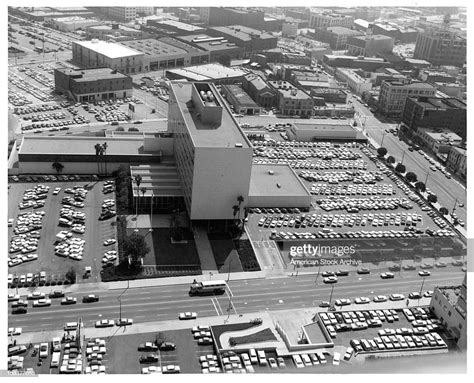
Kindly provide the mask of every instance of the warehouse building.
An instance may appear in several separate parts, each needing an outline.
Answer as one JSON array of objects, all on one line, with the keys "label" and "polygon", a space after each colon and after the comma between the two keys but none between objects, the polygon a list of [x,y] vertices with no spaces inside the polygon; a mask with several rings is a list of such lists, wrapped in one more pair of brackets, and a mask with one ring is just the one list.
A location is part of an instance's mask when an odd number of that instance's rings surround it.
[{"label": "warehouse building", "polygon": [[102,41],[93,39],[89,41],[78,41],[72,42],[72,59],[74,63],[85,68],[98,68],[107,67],[125,74],[139,73],[145,70],[144,61],[144,54],[138,51],[116,43]]},{"label": "warehouse building", "polygon": [[89,102],[131,97],[133,91],[131,78],[115,70],[104,68],[83,70],[79,70],[63,68],[56,68],[54,71],[55,85],[55,91],[66,95],[77,102]]},{"label": "warehouse building", "polygon": [[383,53],[391,53],[393,49],[394,43],[394,39],[390,37],[381,35],[373,35],[361,36],[352,36],[348,37],[347,42],[347,54],[354,56],[376,56]]},{"label": "warehouse building", "polygon": [[206,28],[178,21],[176,20],[166,19],[164,20],[147,20],[146,26],[153,27],[166,32],[170,34],[183,36],[193,34],[198,34],[206,32]]},{"label": "warehouse building", "polygon": [[359,134],[358,131],[353,128],[348,120],[314,119],[310,122],[296,122],[292,124],[292,126],[287,129],[287,134],[290,140],[309,142],[317,141],[338,140],[344,141],[351,140],[361,141],[366,139],[363,135]]},{"label": "warehouse building", "polygon": [[238,85],[222,85],[222,92],[225,96],[227,100],[237,114],[250,115],[257,115],[261,113],[261,109],[243,89]]},{"label": "warehouse building", "polygon": [[362,32],[344,27],[340,26],[332,26],[330,27],[319,27],[315,28],[314,32],[310,33],[314,39],[322,42],[330,44],[330,48],[336,50],[346,50],[347,41],[349,37],[358,36],[362,35]]},{"label": "warehouse building", "polygon": [[231,68],[218,64],[213,63],[209,64],[182,68],[170,69],[165,72],[167,78],[173,80],[201,81],[210,82],[217,84],[232,84],[241,82],[246,74],[247,73],[239,69]]},{"label": "warehouse building", "polygon": [[110,40],[118,41],[130,39],[139,39],[145,37],[145,34],[142,30],[119,24],[108,24],[106,25],[98,25],[90,26],[85,29],[86,33],[86,37],[89,39]]},{"label": "warehouse building", "polygon": [[221,60],[224,56],[229,59],[237,59],[241,57],[243,50],[234,43],[230,42],[222,36],[218,37],[214,37],[204,34],[200,34],[198,35],[194,35],[176,36],[177,39],[184,41],[192,45],[196,46],[205,51],[209,53],[209,62],[215,62]]},{"label": "warehouse building", "polygon": [[49,24],[53,28],[57,29],[64,32],[70,32],[75,31],[79,29],[85,29],[90,26],[100,25],[100,21],[92,19],[85,18],[78,16],[71,16],[65,17],[53,18],[49,19]]},{"label": "warehouse building", "polygon": [[305,92],[297,88],[287,81],[269,81],[268,84],[276,91],[277,97],[277,107],[280,113],[284,115],[296,115],[308,118],[313,115],[314,99]]},{"label": "warehouse building", "polygon": [[264,108],[270,108],[276,105],[277,101],[277,95],[275,90],[271,87],[259,76],[253,73],[244,76],[242,83],[242,87],[258,105]]}]

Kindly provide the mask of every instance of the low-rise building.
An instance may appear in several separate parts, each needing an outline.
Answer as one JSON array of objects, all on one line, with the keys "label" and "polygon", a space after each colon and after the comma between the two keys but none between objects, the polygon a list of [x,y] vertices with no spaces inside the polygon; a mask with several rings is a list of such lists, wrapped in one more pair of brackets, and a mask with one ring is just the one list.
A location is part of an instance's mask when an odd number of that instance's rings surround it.
[{"label": "low-rise building", "polygon": [[466,103],[456,98],[422,97],[407,97],[402,116],[402,123],[411,129],[415,131],[421,128],[430,128],[449,129],[465,139],[466,137],[466,115],[467,107]]},{"label": "low-rise building", "polygon": [[147,20],[147,26],[157,28],[168,32],[171,34],[175,34],[183,36],[185,35],[194,34],[204,33],[206,30],[206,28],[190,24],[175,20],[167,19],[162,20]]},{"label": "low-rise building", "polygon": [[328,54],[323,56],[323,63],[329,68],[335,69],[341,67],[357,69],[361,69],[368,72],[373,72],[380,68],[391,67],[393,65],[382,58],[370,57],[348,56],[342,55],[338,55]]},{"label": "low-rise building", "polygon": [[379,112],[386,115],[393,116],[400,116],[404,109],[406,101],[409,97],[415,97],[419,96],[424,97],[433,97],[436,92],[436,88],[427,83],[393,80],[383,81],[380,88],[379,103]]},{"label": "low-rise building", "polygon": [[352,28],[354,21],[354,17],[334,12],[329,12],[325,11],[321,12],[317,9],[312,9],[310,14],[309,27],[312,28],[325,28],[339,26],[339,27]]},{"label": "low-rise building", "polygon": [[209,61],[212,62],[220,61],[224,57],[231,59],[237,59],[241,57],[243,52],[242,48],[238,46],[234,43],[230,42],[222,36],[218,37],[214,37],[204,34],[200,34],[198,35],[194,35],[176,36],[176,40],[177,39],[187,42],[187,43],[198,47],[204,51],[209,52]]},{"label": "low-rise building", "polygon": [[456,82],[456,76],[449,75],[449,74],[441,71],[433,70],[422,70],[421,72],[420,70],[418,77],[421,81],[428,82],[437,82],[452,83]]},{"label": "low-rise building", "polygon": [[391,37],[396,41],[402,43],[411,43],[416,42],[417,37],[420,30],[416,28],[400,26],[396,24],[390,22],[384,21],[386,22],[378,22],[374,23],[372,27],[372,31],[374,34],[378,34],[386,36]]},{"label": "low-rise building", "polygon": [[436,154],[444,154],[449,153],[451,147],[461,144],[462,138],[453,132],[448,129],[438,129],[422,128],[418,128],[416,134],[423,143]]},{"label": "low-rise building", "polygon": [[336,88],[319,87],[311,88],[310,95],[314,98],[321,98],[327,103],[333,103],[344,104],[346,103],[347,95],[342,89]]},{"label": "low-rise building", "polygon": [[278,102],[277,107],[282,115],[297,115],[305,117],[309,117],[313,115],[314,99],[305,92],[297,88],[287,81],[268,81],[269,85],[273,87],[277,93]]},{"label": "low-rise building", "polygon": [[242,82],[242,80],[247,73],[239,69],[226,67],[220,64],[213,63],[203,65],[193,66],[185,68],[167,69],[165,74],[168,79],[175,80],[182,80],[206,82],[212,82],[216,84],[232,84]]},{"label": "low-rise building", "polygon": [[465,180],[467,176],[467,150],[462,148],[453,146],[448,153],[446,165],[447,168]]},{"label": "low-rise building", "polygon": [[221,26],[209,28],[207,34],[214,37],[223,37],[228,40],[228,42],[234,43],[243,49],[242,56],[246,58],[251,56],[254,53],[259,53],[262,51],[274,48],[277,46],[277,37],[270,33],[264,31],[251,28],[240,25],[231,25],[229,26]]},{"label": "low-rise building", "polygon": [[103,24],[97,25],[89,26],[85,28],[86,34],[86,39],[112,40],[116,41],[119,40],[134,39],[138,39],[142,38],[146,35],[142,30],[127,26],[128,25],[114,24]]},{"label": "low-rise building", "polygon": [[261,109],[242,88],[238,85],[222,85],[222,92],[225,96],[227,100],[234,109],[235,113],[246,115],[257,115],[261,113]]},{"label": "low-rise building", "polygon": [[348,119],[341,120],[325,119],[314,119],[310,122],[303,122],[293,123],[291,127],[287,128],[286,132],[290,140],[310,142],[316,141],[339,140],[357,140],[361,136],[351,125]]},{"label": "low-rise building", "polygon": [[388,36],[372,34],[373,35],[361,36],[351,36],[347,38],[347,54],[355,56],[375,56],[382,53],[391,53],[393,49],[394,43],[394,39]]},{"label": "low-rise building", "polygon": [[430,304],[431,310],[446,328],[448,332],[454,339],[459,348],[463,350],[467,348],[467,276],[465,276],[462,283],[456,286],[443,286],[435,287]]},{"label": "low-rise building", "polygon": [[330,27],[316,27],[313,33],[309,32],[315,40],[330,44],[330,47],[335,50],[346,50],[347,41],[349,37],[358,36],[362,35],[362,32],[344,27],[340,26],[334,26]]},{"label": "low-rise building", "polygon": [[99,25],[100,21],[92,19],[82,17],[78,16],[71,16],[67,17],[52,18],[47,22],[54,28],[64,32],[71,32],[80,29],[85,29],[90,26]]},{"label": "low-rise building", "polygon": [[133,92],[132,81],[130,77],[109,68],[104,68],[81,70],[59,68],[54,69],[55,87],[55,91],[66,95],[77,102],[89,102],[131,97]]},{"label": "low-rise building", "polygon": [[362,71],[346,68],[338,68],[335,72],[335,77],[340,81],[345,82],[350,89],[355,93],[359,95],[363,95],[361,94],[368,91],[372,88],[372,82],[367,78],[362,77]]},{"label": "low-rise building", "polygon": [[259,76],[255,74],[251,73],[244,76],[242,83],[242,87],[258,105],[264,108],[271,108],[277,104],[277,95],[275,90],[271,87]]}]

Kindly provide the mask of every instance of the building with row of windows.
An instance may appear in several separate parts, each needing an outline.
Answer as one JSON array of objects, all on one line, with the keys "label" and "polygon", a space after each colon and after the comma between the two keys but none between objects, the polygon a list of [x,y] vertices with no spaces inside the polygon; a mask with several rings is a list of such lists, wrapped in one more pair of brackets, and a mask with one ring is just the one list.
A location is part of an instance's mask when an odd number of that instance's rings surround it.
[{"label": "building with row of windows", "polygon": [[417,97],[408,97],[403,110],[402,119],[402,123],[414,131],[416,131],[421,128],[427,128],[448,129],[466,140],[467,112],[467,107],[466,103],[456,98],[425,97],[419,96]]},{"label": "building with row of windows", "polygon": [[348,68],[337,68],[335,72],[335,77],[340,81],[346,83],[349,88],[357,95],[361,95],[365,92],[367,92],[372,89],[372,82],[370,78],[366,78],[362,76],[362,71]]},{"label": "building with row of windows", "polygon": [[451,147],[447,157],[446,166],[450,171],[458,175],[462,179],[466,180],[467,174],[467,150],[463,148],[457,147]]},{"label": "building with row of windows", "polygon": [[347,45],[348,38],[356,36],[363,36],[362,32],[345,27],[341,26],[331,26],[329,27],[315,27],[314,32],[310,32],[314,39],[321,42],[328,43],[331,49],[338,50],[345,50]]},{"label": "building with row of windows", "polygon": [[436,93],[436,88],[427,83],[421,82],[412,82],[408,80],[401,81],[399,80],[391,80],[387,81],[383,81],[380,88],[379,101],[379,112],[385,115],[392,116],[401,116],[405,106],[406,100],[410,97],[433,97]]},{"label": "building with row of windows", "polygon": [[419,34],[417,38],[414,54],[414,59],[421,59],[429,61],[433,65],[453,65],[461,68],[466,62],[467,42],[465,36],[460,36],[458,32],[446,29],[447,28],[440,28],[438,29],[429,29],[424,32]]},{"label": "building with row of windows", "polygon": [[268,81],[268,84],[276,91],[277,97],[277,107],[280,113],[284,115],[295,115],[305,117],[309,117],[313,115],[314,101],[312,97],[307,93],[297,88],[287,81]]},{"label": "building with row of windows", "polygon": [[54,71],[55,91],[61,94],[65,94],[69,98],[77,102],[89,102],[131,97],[133,90],[131,77],[111,69],[107,68],[103,68],[83,70],[79,70],[64,68],[56,68]]},{"label": "building with row of windows", "polygon": [[247,93],[238,85],[234,84],[228,85],[222,85],[222,94],[225,95],[226,99],[233,108],[236,114],[251,115],[257,115],[261,113],[261,107],[257,105]]},{"label": "building with row of windows", "polygon": [[373,35],[359,36],[352,36],[348,37],[347,42],[347,54],[354,56],[375,56],[381,53],[391,53],[393,49],[394,43],[394,39],[390,37],[382,35]]},{"label": "building with row of windows", "polygon": [[126,25],[116,24],[100,24],[86,27],[85,30],[87,39],[112,40],[117,41],[122,40],[143,38],[146,34],[142,30],[131,27]]},{"label": "building with row of windows", "polygon": [[242,80],[242,87],[257,104],[263,108],[270,108],[277,104],[276,103],[277,98],[276,91],[271,87],[257,74],[252,73],[244,76]]},{"label": "building with row of windows", "polygon": [[336,26],[350,28],[353,26],[354,18],[353,16],[344,15],[339,13],[327,12],[320,12],[317,10],[311,10],[310,18],[309,23],[309,28],[323,28],[334,27]]}]

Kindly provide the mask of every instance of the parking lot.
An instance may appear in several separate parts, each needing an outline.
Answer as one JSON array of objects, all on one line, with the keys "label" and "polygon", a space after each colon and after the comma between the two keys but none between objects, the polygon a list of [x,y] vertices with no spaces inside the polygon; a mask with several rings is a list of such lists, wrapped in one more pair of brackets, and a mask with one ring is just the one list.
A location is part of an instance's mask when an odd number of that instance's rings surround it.
[{"label": "parking lot", "polygon": [[401,237],[415,237],[429,228],[433,229],[433,235],[450,236],[455,236],[444,224],[441,228],[437,227],[430,216],[431,211],[422,200],[405,185],[363,145],[354,143],[336,144],[325,142],[310,143],[286,142],[277,142],[273,144],[256,140],[254,163],[286,163],[291,166],[314,197],[312,207],[307,214],[299,215],[300,220],[295,220],[294,209],[276,209],[263,209],[274,215],[259,214],[259,209],[253,209],[253,214],[249,221],[249,226],[258,225],[257,230],[266,233],[283,230],[293,233],[304,232],[315,232],[307,227],[330,228],[331,232],[338,233],[363,231],[367,232],[388,231],[398,232]]},{"label": "parking lot", "polygon": [[432,315],[427,307],[415,307],[393,310],[364,310],[358,311],[338,311],[318,314],[318,319],[326,328],[336,346],[351,347],[357,354],[375,352],[399,351],[403,349],[413,351],[423,351],[437,349],[446,349],[451,342],[443,335],[445,330],[441,323]]},{"label": "parking lot", "polygon": [[[13,280],[29,273],[36,274],[41,271],[46,273],[48,281],[63,279],[65,274],[71,267],[75,269],[78,283],[82,281],[86,265],[92,269],[87,281],[98,282],[102,255],[108,250],[113,250],[114,246],[103,246],[105,239],[116,238],[116,231],[113,219],[99,221],[99,214],[103,200],[113,198],[113,194],[104,195],[102,191],[103,181],[94,181],[88,176],[89,181],[80,181],[32,182],[11,182],[9,190],[9,203],[8,218],[14,220],[8,232],[9,242],[11,242],[18,219],[19,214],[24,213],[31,216],[33,213],[44,212],[41,221],[34,220],[37,243],[32,243],[37,247],[30,251],[17,251],[10,254],[11,258],[15,259],[28,254],[37,254],[37,259],[31,261],[23,262],[9,268]],[[71,239],[76,237],[78,242],[83,240],[84,244],[78,247],[81,251],[67,253],[61,256],[55,254],[55,242],[60,231],[71,232],[63,242],[68,244]],[[21,205],[25,196],[25,191],[29,189],[33,190],[38,184],[42,184],[47,192],[42,194],[47,198],[36,201],[34,198],[26,202],[38,203],[44,200],[44,206],[37,207]],[[78,218],[83,224],[76,223],[75,226],[59,226],[60,211],[66,207],[61,202],[67,197],[74,202],[76,206],[69,205],[69,216]],[[74,194],[74,187],[82,188],[87,185],[87,193],[84,202],[74,201],[73,194],[66,193],[66,188]],[[73,259],[72,253],[82,256]],[[54,192],[55,188],[60,188],[59,192]],[[27,193],[28,199],[31,192]],[[20,206],[26,208],[20,210]],[[15,236],[28,234],[29,232]]]},{"label": "parking lot", "polygon": [[[190,329],[181,330],[131,335],[117,336],[109,338],[108,345],[107,359],[104,363],[108,373],[118,373],[137,374],[141,373],[143,367],[147,367],[152,365],[159,366],[176,365],[180,367],[181,373],[200,373],[201,369],[199,361],[199,357],[203,355],[214,354],[214,349],[212,345],[204,346],[198,345],[192,334]],[[163,335],[166,342],[171,342],[176,345],[176,349],[171,351],[159,351],[159,361],[154,363],[139,363],[140,356],[148,355],[153,352],[138,351],[138,346],[146,342],[154,342],[159,333]]]}]

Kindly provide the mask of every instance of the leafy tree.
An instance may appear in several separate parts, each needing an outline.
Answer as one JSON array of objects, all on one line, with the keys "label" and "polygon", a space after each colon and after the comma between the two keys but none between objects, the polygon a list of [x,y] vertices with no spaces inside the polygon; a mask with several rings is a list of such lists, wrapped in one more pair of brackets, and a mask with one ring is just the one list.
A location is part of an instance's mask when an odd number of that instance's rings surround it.
[{"label": "leafy tree", "polygon": [[114,130],[119,131],[124,131],[125,130],[124,127],[118,126],[120,127],[118,127]]},{"label": "leafy tree", "polygon": [[447,208],[445,207],[441,207],[439,210],[439,212],[443,215],[448,215],[449,212]]},{"label": "leafy tree", "polygon": [[160,332],[156,335],[155,342],[155,343],[159,348],[165,341],[166,343],[166,337],[164,333]]},{"label": "leafy tree", "polygon": [[394,164],[395,162],[395,158],[393,156],[389,156],[386,161],[388,164]]},{"label": "leafy tree", "polygon": [[76,281],[76,272],[75,268],[71,267],[67,272],[65,275],[65,278],[72,284],[74,284]]},{"label": "leafy tree", "polygon": [[436,195],[432,194],[430,194],[427,199],[428,201],[429,202],[433,204],[437,202],[438,199]]},{"label": "leafy tree", "polygon": [[139,129],[135,127],[131,127],[127,130],[130,131],[134,131],[138,132],[139,130]]},{"label": "leafy tree", "polygon": [[64,168],[64,165],[56,161],[52,164],[52,168],[53,168],[57,171],[58,175]]},{"label": "leafy tree", "polygon": [[405,165],[404,165],[400,163],[395,167],[395,171],[399,173],[403,173],[407,170],[406,169]]},{"label": "leafy tree", "polygon": [[387,153],[388,152],[386,148],[385,147],[381,147],[377,149],[377,152],[379,157],[384,157]]},{"label": "leafy tree", "polygon": [[123,250],[125,254],[131,258],[132,266],[139,264],[141,259],[147,255],[150,251],[150,247],[147,244],[144,236],[136,233],[133,234],[124,238],[123,243]]},{"label": "leafy tree", "polygon": [[423,192],[426,190],[426,187],[424,183],[420,181],[419,181],[415,183],[415,187],[418,191]]},{"label": "leafy tree", "polygon": [[417,180],[417,176],[416,174],[412,172],[408,172],[405,177],[410,183],[416,182]]}]

